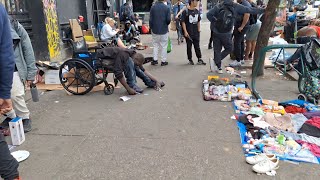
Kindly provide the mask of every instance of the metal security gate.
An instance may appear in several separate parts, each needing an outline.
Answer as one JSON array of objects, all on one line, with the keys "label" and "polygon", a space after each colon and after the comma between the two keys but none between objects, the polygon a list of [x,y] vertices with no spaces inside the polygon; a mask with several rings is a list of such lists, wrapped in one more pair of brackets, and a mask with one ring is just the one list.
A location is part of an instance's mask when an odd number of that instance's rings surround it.
[{"label": "metal security gate", "polygon": [[32,31],[32,22],[30,16],[29,16],[27,0],[0,0],[0,1],[5,7],[9,15],[18,20],[24,27],[27,31],[31,39],[32,39],[33,34]]}]

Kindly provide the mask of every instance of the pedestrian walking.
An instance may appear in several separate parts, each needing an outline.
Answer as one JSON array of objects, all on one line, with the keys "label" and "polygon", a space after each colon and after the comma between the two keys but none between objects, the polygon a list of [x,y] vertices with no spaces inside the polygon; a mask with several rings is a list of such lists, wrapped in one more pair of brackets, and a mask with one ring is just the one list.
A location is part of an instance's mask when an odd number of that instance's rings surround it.
[{"label": "pedestrian walking", "polygon": [[[221,65],[221,61],[228,55],[232,52],[232,32],[234,25],[235,17],[240,13],[245,14],[243,13],[258,14],[263,13],[265,9],[249,7],[246,7],[240,4],[235,3],[231,0],[225,0],[222,2],[215,6],[207,14],[207,18],[211,23],[210,27],[214,34],[213,44],[214,46],[214,60],[216,65],[218,69],[218,73],[222,74],[223,73]],[[223,46],[224,50],[221,52]]]},{"label": "pedestrian walking", "polygon": [[159,0],[151,7],[150,14],[150,18],[149,22],[150,28],[152,32],[152,41],[154,49],[153,50],[153,61],[150,63],[153,65],[157,65],[158,63],[158,58],[160,52],[161,66],[165,66],[168,65],[167,58],[168,35],[168,27],[170,23],[171,19],[170,8],[166,5],[165,4],[166,0]]},{"label": "pedestrian walking", "polygon": [[178,43],[179,45],[182,41],[183,43],[183,35],[182,30],[181,19],[181,15],[179,16],[176,15],[185,7],[184,3],[180,0],[178,0],[176,4],[173,7],[173,11],[175,19],[177,32],[178,38]]},{"label": "pedestrian walking", "polygon": [[[0,101],[0,115],[4,114],[8,112],[12,109],[11,92],[15,64],[14,60],[13,47],[10,30],[10,25],[6,11],[3,5],[0,2],[0,34],[1,38],[0,45]],[[19,178],[18,167],[19,165],[16,159],[11,155],[6,142],[3,135],[0,130],[0,177],[6,180],[18,180]]]},{"label": "pedestrian walking", "polygon": [[35,79],[36,73],[37,73],[37,69],[35,64],[36,62],[32,45],[29,36],[27,32],[21,24],[16,20],[10,18],[11,24],[11,35],[14,46],[15,66],[12,89],[11,92],[11,97],[13,104],[13,109],[5,115],[8,117],[1,123],[1,127],[9,128],[9,122],[17,116],[22,118],[25,133],[31,131],[31,125],[30,112],[25,101],[25,93],[26,85],[28,88],[32,84]]},{"label": "pedestrian walking", "polygon": [[[248,13],[243,13],[237,12],[235,25],[233,33],[234,41],[234,53],[236,60],[229,65],[232,67],[237,67],[242,65],[243,63],[244,65],[244,55],[245,45],[244,40],[245,36],[249,29],[249,22],[250,14]],[[246,0],[237,0],[238,3],[244,6],[248,7],[252,7],[248,1]]]},{"label": "pedestrian walking", "polygon": [[182,14],[181,20],[185,38],[186,38],[187,46],[187,52],[188,60],[190,65],[194,65],[194,63],[192,59],[192,46],[193,44],[198,60],[198,65],[206,65],[202,59],[202,56],[200,46],[200,21],[201,19],[199,11],[196,8],[198,4],[199,0],[190,0],[189,2],[189,6]]}]

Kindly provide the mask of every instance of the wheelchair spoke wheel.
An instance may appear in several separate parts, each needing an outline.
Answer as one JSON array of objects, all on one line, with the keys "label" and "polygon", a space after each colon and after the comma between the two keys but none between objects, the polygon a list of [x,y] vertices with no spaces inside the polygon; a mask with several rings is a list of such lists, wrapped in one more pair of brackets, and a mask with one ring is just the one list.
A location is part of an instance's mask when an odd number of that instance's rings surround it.
[{"label": "wheelchair spoke wheel", "polygon": [[60,67],[59,76],[61,84],[67,91],[75,95],[82,95],[86,94],[92,90],[92,89],[95,85],[96,84],[94,71],[90,65],[85,61],[80,59],[70,59],[63,63]]},{"label": "wheelchair spoke wheel", "polygon": [[104,91],[105,95],[109,95],[113,94],[114,90],[114,86],[112,84],[108,84],[108,85],[104,87]]}]

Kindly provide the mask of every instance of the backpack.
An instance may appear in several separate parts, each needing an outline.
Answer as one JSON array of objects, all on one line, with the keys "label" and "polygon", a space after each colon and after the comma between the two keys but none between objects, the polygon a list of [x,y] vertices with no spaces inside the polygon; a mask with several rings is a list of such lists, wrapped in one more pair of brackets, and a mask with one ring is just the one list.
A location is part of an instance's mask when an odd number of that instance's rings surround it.
[{"label": "backpack", "polygon": [[[256,15],[250,14],[249,21],[249,25],[251,25],[256,24],[258,19],[258,15]],[[253,3],[251,3],[252,8],[253,7],[257,7],[257,5]]]},{"label": "backpack", "polygon": [[231,31],[234,25],[234,10],[233,6],[229,6],[222,4],[220,4],[218,16],[217,20],[215,24],[216,24],[216,29],[217,29],[219,33],[227,33]]}]

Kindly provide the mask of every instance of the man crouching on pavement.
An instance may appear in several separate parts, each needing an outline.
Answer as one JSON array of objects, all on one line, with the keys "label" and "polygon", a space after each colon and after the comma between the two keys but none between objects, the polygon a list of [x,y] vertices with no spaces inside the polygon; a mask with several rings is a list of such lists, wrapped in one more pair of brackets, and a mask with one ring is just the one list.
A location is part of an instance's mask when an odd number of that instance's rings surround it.
[{"label": "man crouching on pavement", "polygon": [[26,132],[31,132],[31,127],[30,112],[27,106],[24,98],[25,94],[25,86],[29,87],[34,80],[37,72],[37,69],[35,63],[35,58],[33,48],[28,33],[18,21],[10,18],[11,26],[11,35],[13,40],[15,63],[15,70],[13,78],[13,83],[11,93],[11,97],[13,105],[13,109],[4,116],[8,117],[2,122],[0,126],[4,128],[8,128],[11,120],[17,116],[22,118],[24,130]]},{"label": "man crouching on pavement", "polygon": [[[138,93],[142,93],[143,91],[141,88],[136,85],[136,81],[135,64],[134,60],[133,60],[136,53],[134,50],[124,49],[126,48],[112,47],[108,47],[101,49],[97,50],[97,57],[108,60],[113,61],[113,65],[114,73],[115,76],[125,88],[130,95],[134,95]],[[135,63],[139,66],[143,64],[143,62],[137,62]],[[126,79],[124,77],[125,75]]]}]

